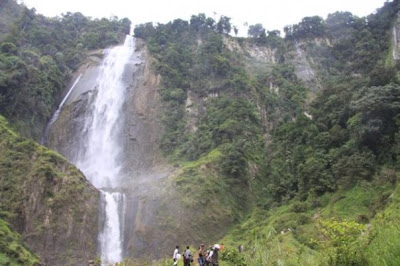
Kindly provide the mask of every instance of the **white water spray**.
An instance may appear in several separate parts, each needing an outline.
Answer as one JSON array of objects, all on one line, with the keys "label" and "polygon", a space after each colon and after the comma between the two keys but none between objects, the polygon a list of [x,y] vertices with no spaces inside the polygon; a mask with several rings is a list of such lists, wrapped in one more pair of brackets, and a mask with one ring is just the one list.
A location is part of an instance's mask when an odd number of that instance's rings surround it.
[{"label": "white water spray", "polygon": [[393,30],[391,31],[393,31],[392,36],[393,34],[393,60],[399,60],[398,48],[397,35],[397,31],[395,26],[393,26]]},{"label": "white water spray", "polygon": [[102,253],[102,259],[103,263],[113,263],[118,262],[122,260],[122,253],[121,242],[123,238],[123,227],[120,222],[124,220],[123,216],[124,212],[123,207],[124,209],[125,195],[117,192],[111,193],[101,191],[101,202],[105,204],[104,209],[105,217],[104,225],[104,229],[100,232],[99,237],[100,248]]},{"label": "white water spray", "polygon": [[51,118],[47,126],[46,127],[44,135],[42,136],[41,143],[43,146],[45,143],[45,141],[48,135],[48,132],[51,127],[57,120],[58,119],[61,112],[66,101],[80,79],[82,75],[83,74],[80,74],[71,87],[66,95],[63,99],[58,108]]},{"label": "white water spray", "polygon": [[119,189],[121,163],[120,165],[119,158],[121,150],[120,135],[120,114],[124,101],[125,91],[126,87],[123,80],[123,74],[126,66],[132,58],[134,50],[134,37],[127,35],[124,45],[115,47],[108,51],[101,67],[95,88],[92,92],[91,97],[93,104],[89,109],[84,129],[87,139],[76,164],[95,187],[101,190],[101,197],[102,215],[104,223],[99,234],[99,243],[102,262],[111,264],[123,260],[123,217],[125,202],[125,197],[121,192],[114,192]]}]

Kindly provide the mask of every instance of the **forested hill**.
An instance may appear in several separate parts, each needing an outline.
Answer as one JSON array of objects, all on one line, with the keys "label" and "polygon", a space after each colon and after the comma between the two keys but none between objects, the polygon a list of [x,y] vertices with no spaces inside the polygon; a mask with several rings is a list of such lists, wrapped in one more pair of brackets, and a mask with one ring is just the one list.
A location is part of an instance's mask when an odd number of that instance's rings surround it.
[{"label": "forested hill", "polygon": [[[318,16],[305,18],[297,24],[286,27],[284,34],[276,30],[268,31],[261,24],[249,25],[249,38],[234,37],[237,30],[225,15],[217,21],[203,14],[193,15],[189,21],[178,19],[165,24],[138,24],[134,31],[135,37],[143,41],[150,56],[152,69],[162,82],[158,92],[162,109],[162,138],[159,144],[164,156],[174,168],[172,176],[159,182],[171,191],[167,200],[174,212],[167,208],[154,212],[164,237],[171,241],[178,237],[185,244],[197,245],[205,240],[207,244],[223,241],[227,247],[220,259],[229,265],[396,265],[400,264],[399,196],[398,187],[400,151],[400,78],[399,74],[400,0],[385,3],[375,14],[360,18],[348,12],[335,12],[324,19]],[[0,112],[10,123],[1,118],[4,138],[0,139],[2,160],[0,167],[0,196],[18,200],[1,206],[0,218],[1,228],[0,245],[12,249],[5,238],[17,244],[19,252],[0,253],[0,262],[15,263],[20,255],[27,265],[37,264],[39,259],[23,248],[18,235],[10,231],[5,219],[42,258],[65,265],[85,261],[94,255],[94,241],[85,236],[89,250],[72,244],[67,255],[56,249],[49,254],[42,244],[50,238],[63,250],[63,228],[71,228],[76,215],[82,217],[75,205],[85,206],[87,213],[97,210],[96,192],[84,180],[79,172],[58,155],[30,141],[18,137],[14,130],[26,137],[39,140],[49,119],[60,101],[72,77],[85,64],[88,52],[120,43],[130,26],[129,19],[90,19],[79,13],[68,13],[56,18],[47,18],[10,0],[0,1]],[[29,215],[31,200],[42,206],[29,224],[21,214],[23,207]],[[36,190],[39,201],[29,197],[28,182],[34,188],[36,177],[43,183],[44,190]],[[91,223],[75,219],[80,226],[96,231],[93,212]],[[81,195],[81,202],[71,201],[80,190],[89,192]],[[49,220],[49,224],[41,227],[35,217]],[[79,243],[79,230],[68,237]],[[69,206],[67,217],[49,214],[60,213]],[[245,252],[239,254],[234,248],[244,244]]]},{"label": "forested hill", "polygon": [[13,0],[3,0],[0,4],[0,113],[4,116],[25,136],[39,140],[49,119],[54,112],[64,90],[71,78],[72,73],[78,70],[86,58],[89,50],[104,48],[122,42],[130,27],[130,21],[125,18],[120,20],[116,17],[109,19],[92,19],[84,16],[80,13],[67,13],[60,17],[48,18],[36,13],[35,9],[29,9],[18,4]]},{"label": "forested hill", "polygon": [[[193,15],[189,21],[177,19],[169,23],[155,26],[151,23],[138,25],[134,32],[136,37],[144,39],[154,60],[155,70],[162,78],[161,98],[165,112],[163,119],[165,132],[161,145],[165,155],[178,164],[182,164],[184,170],[176,180],[176,186],[188,208],[194,210],[201,204],[215,206],[212,212],[205,210],[205,216],[209,215],[222,224],[230,224],[220,216],[228,216],[232,222],[243,221],[249,207],[256,206],[241,227],[235,228],[224,240],[234,246],[240,241],[253,248],[262,249],[265,245],[272,249],[255,257],[237,254],[227,259],[244,261],[258,265],[280,261],[285,259],[289,262],[312,258],[314,262],[332,259],[329,263],[343,264],[387,262],[394,254],[384,251],[385,257],[374,256],[368,245],[373,246],[376,231],[369,231],[369,240],[359,238],[356,232],[375,220],[376,214],[383,210],[395,195],[399,166],[400,134],[400,95],[397,33],[399,29],[398,14],[400,7],[399,1],[387,2],[373,14],[360,18],[348,12],[337,12],[329,15],[325,20],[320,17],[307,17],[297,24],[285,27],[285,37],[278,31],[266,31],[260,23],[249,27],[249,38],[238,38],[228,35],[233,28],[228,17],[222,16],[218,22],[203,14]],[[286,249],[297,251],[290,255],[278,253],[278,244],[271,239],[288,242]],[[302,256],[323,249],[332,253],[316,258]],[[286,238],[278,235],[273,238],[274,232],[287,232],[288,227],[296,231]],[[338,240],[343,232],[351,237]],[[399,242],[391,238],[391,245],[399,246]],[[362,251],[352,249],[362,245]],[[212,179],[213,185],[205,184]]]},{"label": "forested hill", "polygon": [[[259,25],[250,26],[251,39],[233,38],[227,35],[231,29],[229,18],[223,17],[217,22],[200,14],[191,18],[190,22],[179,20],[155,27],[150,23],[136,27],[135,36],[146,40],[149,49],[154,58],[156,71],[162,75],[163,87],[160,92],[166,112],[164,119],[165,134],[161,145],[166,154],[178,160],[195,161],[216,149],[221,152],[222,160],[219,168],[231,179],[248,183],[249,162],[257,165],[256,180],[269,183],[265,188],[274,201],[280,201],[298,196],[305,199],[311,192],[319,195],[344,187],[351,186],[360,180],[370,180],[384,166],[394,168],[398,162],[399,85],[397,61],[393,57],[392,33],[397,24],[398,1],[387,3],[377,13],[364,18],[359,18],[347,12],[339,12],[329,15],[326,21],[318,17],[304,18],[299,24],[285,28],[286,35],[283,39],[277,31],[267,32]],[[311,71],[310,75],[301,75],[304,67]],[[268,58],[254,55],[255,50]]]},{"label": "forested hill", "polygon": [[36,14],[35,10],[19,5],[13,0],[1,0],[0,5],[0,265],[85,265],[87,261],[96,257],[98,228],[98,192],[85,178],[82,173],[58,154],[24,137],[40,140],[46,125],[56,109],[73,74],[84,64],[89,50],[98,49],[121,43],[129,31],[130,23],[129,19],[91,19],[79,13],[67,13],[61,17],[49,18]]}]

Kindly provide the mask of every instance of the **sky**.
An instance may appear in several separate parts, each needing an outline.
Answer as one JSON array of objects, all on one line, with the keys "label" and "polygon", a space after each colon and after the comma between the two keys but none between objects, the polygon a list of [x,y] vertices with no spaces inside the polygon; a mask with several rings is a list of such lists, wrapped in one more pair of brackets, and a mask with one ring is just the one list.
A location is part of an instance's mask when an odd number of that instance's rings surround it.
[{"label": "sky", "polygon": [[231,24],[239,27],[239,35],[244,36],[247,34],[247,28],[243,26],[244,24],[253,25],[260,22],[266,30],[279,30],[283,32],[283,26],[299,23],[303,17],[317,15],[326,18],[328,14],[337,11],[348,11],[360,17],[373,13],[378,8],[382,7],[386,0],[364,0],[360,1],[350,0],[243,0],[236,1],[232,0],[143,0],[141,1],[129,0],[18,0],[19,3],[23,2],[28,8],[35,8],[37,13],[52,17],[61,15],[62,13],[73,12],[80,12],[84,15],[94,18],[98,18],[116,16],[121,19],[127,17],[135,24],[150,22],[166,23],[178,18],[190,21],[191,15],[196,15],[200,13],[204,13],[209,17],[213,17],[217,22],[221,14],[231,18]]}]

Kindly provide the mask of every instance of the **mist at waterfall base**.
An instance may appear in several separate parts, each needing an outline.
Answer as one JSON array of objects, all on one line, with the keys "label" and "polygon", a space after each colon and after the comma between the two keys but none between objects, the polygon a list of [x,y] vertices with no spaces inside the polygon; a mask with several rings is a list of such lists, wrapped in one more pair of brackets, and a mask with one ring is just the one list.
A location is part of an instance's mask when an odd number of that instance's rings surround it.
[{"label": "mist at waterfall base", "polygon": [[90,91],[90,101],[91,105],[87,110],[85,122],[83,129],[82,136],[77,136],[85,139],[84,144],[77,157],[75,163],[93,185],[101,191],[100,200],[100,231],[98,236],[99,246],[101,257],[103,263],[114,263],[123,260],[123,226],[126,196],[119,191],[121,182],[121,166],[119,158],[122,144],[119,142],[121,132],[120,113],[124,102],[126,86],[123,79],[125,67],[132,58],[134,51],[135,45],[133,37],[128,35],[123,45],[112,48],[106,51],[94,89]]}]

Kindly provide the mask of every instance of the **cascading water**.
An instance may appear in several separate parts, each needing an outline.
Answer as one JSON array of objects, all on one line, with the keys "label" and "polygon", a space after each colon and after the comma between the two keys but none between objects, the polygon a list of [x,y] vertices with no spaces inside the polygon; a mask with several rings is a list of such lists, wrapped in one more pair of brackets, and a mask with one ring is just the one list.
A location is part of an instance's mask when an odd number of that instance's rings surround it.
[{"label": "cascading water", "polygon": [[393,30],[391,31],[393,31],[392,36],[393,34],[393,59],[395,60],[399,60],[398,48],[397,35],[397,31],[396,26],[393,26]]},{"label": "cascading water", "polygon": [[123,215],[124,211],[124,207],[125,197],[122,193],[116,192],[113,193],[101,191],[101,202],[103,206],[102,215],[104,220],[103,229],[99,234],[99,241],[102,259],[103,263],[114,263],[122,260],[122,250],[123,230],[123,226],[122,222],[124,219]]},{"label": "cascading water", "polygon": [[83,133],[85,138],[84,145],[75,163],[94,186],[101,190],[100,204],[101,206],[101,230],[98,237],[101,255],[103,263],[113,263],[121,261],[123,256],[123,227],[125,199],[125,195],[119,191],[121,166],[119,158],[121,155],[121,144],[119,140],[121,132],[120,113],[124,102],[126,86],[123,79],[123,74],[126,66],[132,58],[134,50],[134,37],[127,35],[124,45],[115,47],[107,51],[106,56],[101,67],[95,88],[90,95],[92,104],[87,113]]},{"label": "cascading water", "polygon": [[73,90],[80,79],[82,75],[83,74],[80,74],[77,79],[76,79],[66,95],[63,99],[58,108],[51,118],[46,128],[43,137],[42,135],[41,144],[43,144],[44,145],[46,140],[48,136],[49,130],[54,123],[58,118],[62,110],[65,103]]},{"label": "cascading water", "polygon": [[[49,124],[49,129],[44,141],[48,147],[60,153],[79,168],[93,185],[99,189],[99,229],[92,227],[90,241],[98,241],[98,251],[105,265],[114,264],[126,257],[137,258],[158,258],[162,249],[175,242],[173,238],[165,239],[163,235],[164,225],[158,221],[159,210],[166,209],[164,199],[168,192],[158,180],[166,177],[176,170],[164,161],[158,148],[161,132],[161,120],[158,89],[160,78],[151,71],[151,63],[148,59],[144,44],[128,36],[124,45],[112,48],[103,53],[94,50],[89,56],[86,64],[82,66],[76,76],[79,75],[60,108],[53,122]],[[90,253],[88,259],[93,258],[94,254]],[[88,202],[94,209],[93,202]],[[177,204],[171,204],[173,209]]]}]

